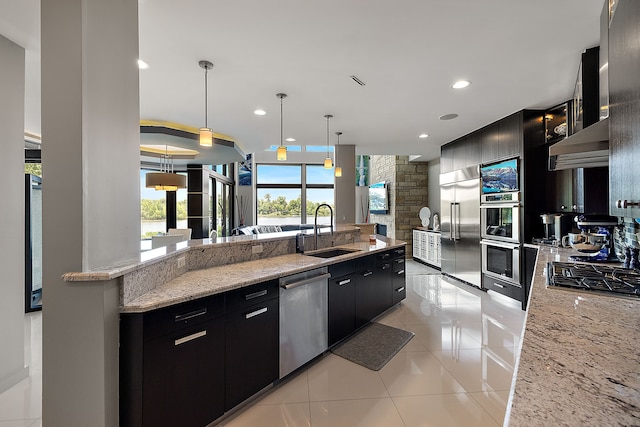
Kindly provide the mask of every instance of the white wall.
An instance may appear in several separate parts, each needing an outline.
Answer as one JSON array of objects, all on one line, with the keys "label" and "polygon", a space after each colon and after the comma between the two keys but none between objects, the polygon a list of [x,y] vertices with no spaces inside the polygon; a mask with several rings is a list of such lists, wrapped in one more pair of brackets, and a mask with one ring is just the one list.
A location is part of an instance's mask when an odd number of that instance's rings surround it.
[{"label": "white wall", "polygon": [[24,218],[24,108],[25,54],[24,49],[0,35],[0,152],[2,152],[2,164],[0,168],[0,180],[4,188],[2,200],[0,204],[0,223],[3,227],[0,243],[0,307],[0,341],[2,348],[0,352],[0,393],[28,376],[28,367],[24,367]]}]

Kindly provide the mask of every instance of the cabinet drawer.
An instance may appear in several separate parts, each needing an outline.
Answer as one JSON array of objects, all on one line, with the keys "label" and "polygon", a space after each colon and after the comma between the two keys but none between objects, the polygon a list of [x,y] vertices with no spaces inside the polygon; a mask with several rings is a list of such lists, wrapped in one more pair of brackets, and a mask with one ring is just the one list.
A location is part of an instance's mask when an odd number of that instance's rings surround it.
[{"label": "cabinet drawer", "polygon": [[144,339],[147,340],[179,330],[215,318],[224,314],[224,293],[215,295],[199,299],[144,313],[143,321],[144,325]]},{"label": "cabinet drawer", "polygon": [[391,252],[387,251],[387,252],[376,254],[376,261],[378,265],[385,263],[391,260],[392,257]]},{"label": "cabinet drawer", "polygon": [[405,248],[403,247],[399,248],[397,248],[392,250],[392,256],[394,259],[399,257],[403,257],[404,259],[405,253]]},{"label": "cabinet drawer", "polygon": [[400,258],[393,259],[392,263],[394,272],[403,271],[405,270],[405,260],[404,256]]},{"label": "cabinet drawer", "polygon": [[278,279],[274,279],[269,281],[233,290],[226,293],[226,308],[227,312],[247,307],[254,304],[258,304],[264,301],[278,297],[279,293],[278,284]]},{"label": "cabinet drawer", "polygon": [[513,284],[509,282],[488,276],[484,274],[482,276],[482,284],[483,288],[493,290],[497,292],[517,300],[520,301],[522,300],[522,290],[521,286]]},{"label": "cabinet drawer", "polygon": [[348,261],[333,264],[328,267],[328,271],[332,277],[338,277],[354,273],[356,269],[356,264],[354,260]]},{"label": "cabinet drawer", "polygon": [[405,283],[403,280],[402,283],[398,283],[394,281],[393,292],[393,304],[395,304],[402,300],[406,298],[406,288]]}]

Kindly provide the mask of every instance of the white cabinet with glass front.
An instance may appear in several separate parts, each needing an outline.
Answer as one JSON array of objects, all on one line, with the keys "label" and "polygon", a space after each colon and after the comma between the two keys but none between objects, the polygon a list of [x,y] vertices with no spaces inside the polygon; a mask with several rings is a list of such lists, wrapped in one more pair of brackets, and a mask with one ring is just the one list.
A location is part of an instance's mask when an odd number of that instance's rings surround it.
[{"label": "white cabinet with glass front", "polygon": [[441,253],[440,232],[429,231],[420,229],[413,229],[413,258],[417,260],[438,268],[441,266]]}]

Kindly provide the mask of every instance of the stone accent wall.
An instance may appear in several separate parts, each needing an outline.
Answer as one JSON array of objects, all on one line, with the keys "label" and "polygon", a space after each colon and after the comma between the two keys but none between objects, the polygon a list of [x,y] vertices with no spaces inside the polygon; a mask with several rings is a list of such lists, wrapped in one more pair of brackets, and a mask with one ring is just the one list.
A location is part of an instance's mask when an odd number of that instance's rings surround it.
[{"label": "stone accent wall", "polygon": [[428,162],[409,162],[408,156],[392,156],[372,155],[370,162],[370,183],[387,181],[389,189],[389,215],[383,215],[371,214],[371,222],[387,225],[387,235],[392,238],[407,241],[407,257],[412,257],[412,229],[421,225],[421,221],[418,215],[421,208],[428,205]]},{"label": "stone accent wall", "polygon": [[422,207],[428,206],[428,162],[409,162],[408,156],[397,156],[395,168],[396,172],[395,218],[395,238],[407,242],[407,257],[412,256],[413,228],[423,225],[419,217],[419,212]]},{"label": "stone accent wall", "polygon": [[386,155],[372,155],[370,158],[370,185],[382,181],[386,181],[388,186],[389,206],[389,214],[384,215],[378,214],[370,214],[370,222],[375,223],[383,224],[387,226],[387,236],[395,239],[395,222],[394,224],[396,197],[395,198],[396,181],[395,160],[396,156]]}]

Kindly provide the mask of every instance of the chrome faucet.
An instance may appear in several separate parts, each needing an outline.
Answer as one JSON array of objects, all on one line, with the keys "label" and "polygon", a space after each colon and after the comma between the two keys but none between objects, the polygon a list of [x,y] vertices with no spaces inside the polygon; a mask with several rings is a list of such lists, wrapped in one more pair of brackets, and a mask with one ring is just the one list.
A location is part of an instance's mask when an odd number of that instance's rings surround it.
[{"label": "chrome faucet", "polygon": [[316,251],[318,248],[318,227],[317,223],[318,213],[319,209],[324,206],[328,207],[330,211],[330,232],[332,237],[333,235],[333,210],[331,206],[325,203],[322,203],[316,208],[314,222],[315,247]]}]

